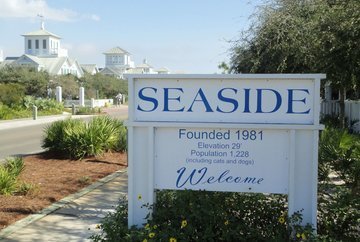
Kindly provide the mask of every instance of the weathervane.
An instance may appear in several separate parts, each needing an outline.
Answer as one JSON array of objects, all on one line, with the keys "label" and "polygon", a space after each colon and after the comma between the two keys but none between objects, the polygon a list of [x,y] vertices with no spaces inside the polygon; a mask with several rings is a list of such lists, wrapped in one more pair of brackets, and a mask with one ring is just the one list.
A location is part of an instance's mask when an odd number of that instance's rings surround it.
[{"label": "weathervane", "polygon": [[39,16],[41,20],[41,30],[44,30],[45,29],[44,24],[44,16],[41,14],[37,14],[38,18]]}]

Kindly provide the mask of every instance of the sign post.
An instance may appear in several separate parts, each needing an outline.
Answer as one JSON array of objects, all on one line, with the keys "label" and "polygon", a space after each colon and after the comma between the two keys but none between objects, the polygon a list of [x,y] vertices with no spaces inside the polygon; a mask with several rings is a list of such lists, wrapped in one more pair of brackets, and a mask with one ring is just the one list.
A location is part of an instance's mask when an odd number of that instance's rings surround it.
[{"label": "sign post", "polygon": [[319,124],[320,100],[320,80],[326,77],[322,74],[243,74],[239,75],[128,75],[129,93],[128,147],[129,162],[128,173],[129,177],[128,188],[129,211],[128,224],[142,226],[149,211],[141,206],[146,203],[153,204],[155,200],[154,189],[184,189],[216,191],[247,192],[288,194],[288,215],[301,210],[303,215],[303,224],[310,223],[316,229],[317,201],[317,181],[318,131],[323,127]]}]

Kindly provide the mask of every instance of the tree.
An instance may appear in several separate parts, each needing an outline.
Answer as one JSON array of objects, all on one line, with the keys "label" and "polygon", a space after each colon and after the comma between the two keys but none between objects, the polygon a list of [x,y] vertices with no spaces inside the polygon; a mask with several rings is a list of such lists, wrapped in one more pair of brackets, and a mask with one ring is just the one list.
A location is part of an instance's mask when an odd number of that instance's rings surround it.
[{"label": "tree", "polygon": [[344,121],[344,101],[346,90],[359,90],[360,78],[360,35],[360,1],[356,0],[278,0],[273,0],[262,8],[255,16],[256,18],[251,27],[235,42],[230,50],[231,55],[230,64],[230,72],[235,73],[313,73],[319,72],[327,74],[327,79],[331,81],[332,86],[340,90],[341,117]]},{"label": "tree", "polygon": [[128,94],[127,85],[127,81],[111,76],[104,75],[100,73],[94,74],[96,75],[91,75],[85,72],[85,76],[81,78],[82,82],[83,82],[88,96],[94,98],[96,97],[96,92],[98,92],[99,96],[99,98],[113,98],[119,93],[125,94],[127,95]]},{"label": "tree", "polygon": [[32,95],[38,97],[46,97],[47,93],[47,87],[50,76],[47,72],[41,71],[39,72],[32,68],[24,67],[14,67],[8,66],[0,69],[0,83],[7,83],[18,84],[22,85],[25,89],[25,95]]}]

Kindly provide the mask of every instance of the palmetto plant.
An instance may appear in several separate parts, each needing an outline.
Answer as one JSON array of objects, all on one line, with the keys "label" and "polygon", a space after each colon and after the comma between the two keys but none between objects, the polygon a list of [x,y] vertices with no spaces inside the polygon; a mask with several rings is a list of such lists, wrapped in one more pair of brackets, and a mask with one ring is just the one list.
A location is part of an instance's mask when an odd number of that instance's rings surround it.
[{"label": "palmetto plant", "polygon": [[6,159],[4,164],[0,166],[0,194],[6,195],[10,195],[16,192],[18,187],[17,185],[18,181],[18,177],[23,170],[24,168],[24,163],[22,158],[20,157],[13,157],[15,158],[10,158]]},{"label": "palmetto plant", "polygon": [[89,156],[100,155],[109,150],[124,151],[126,150],[126,130],[121,121],[105,116],[94,117],[87,125],[84,121],[78,120],[64,120],[55,122],[46,128],[42,147],[61,154],[70,156],[71,158],[80,159]]}]

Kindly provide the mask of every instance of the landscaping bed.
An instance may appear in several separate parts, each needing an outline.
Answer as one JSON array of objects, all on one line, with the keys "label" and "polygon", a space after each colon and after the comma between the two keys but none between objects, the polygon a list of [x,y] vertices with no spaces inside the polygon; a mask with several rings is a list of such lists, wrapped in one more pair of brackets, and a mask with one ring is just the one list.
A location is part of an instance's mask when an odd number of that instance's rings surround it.
[{"label": "landscaping bed", "polygon": [[81,160],[61,159],[55,159],[56,155],[52,155],[47,153],[25,156],[24,158],[25,168],[20,176],[20,180],[32,185],[32,188],[27,195],[14,195],[10,196],[0,195],[0,230],[20,219],[37,212],[57,201],[71,194],[75,193],[81,189],[98,180],[118,170],[124,169],[127,165],[127,158],[126,153],[114,152],[108,152],[101,156],[95,157],[85,158]]}]

